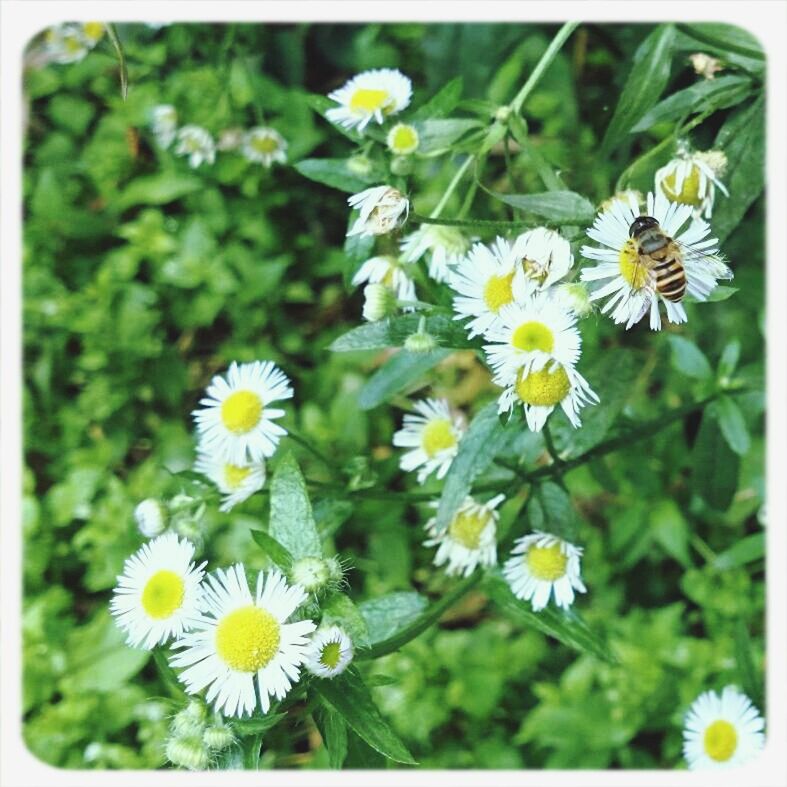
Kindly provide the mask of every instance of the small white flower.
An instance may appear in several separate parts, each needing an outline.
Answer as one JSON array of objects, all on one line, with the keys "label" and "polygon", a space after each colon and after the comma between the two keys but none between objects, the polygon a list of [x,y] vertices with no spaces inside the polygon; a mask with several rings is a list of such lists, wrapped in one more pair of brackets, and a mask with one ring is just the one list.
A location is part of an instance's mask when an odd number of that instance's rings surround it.
[{"label": "small white flower", "polygon": [[701,75],[706,79],[715,79],[715,73],[724,69],[724,66],[720,60],[707,54],[698,52],[690,55],[689,59],[697,75]]},{"label": "small white flower", "polygon": [[149,498],[142,501],[134,508],[134,517],[141,534],[148,538],[152,538],[160,534],[166,529],[168,517],[167,511],[164,505],[158,500]]},{"label": "small white flower", "polygon": [[[595,267],[582,269],[582,281],[604,284],[591,292],[591,301],[608,298],[601,308],[601,313],[609,313],[616,324],[625,323],[627,330],[649,313],[651,330],[661,330],[660,303],[664,306],[669,322],[686,323],[687,317],[683,304],[665,299],[656,289],[655,275],[640,262],[637,243],[630,235],[631,224],[641,215],[638,203],[633,197],[614,200],[608,209],[598,214],[587,236],[607,248],[584,246],[581,254],[588,259],[600,261]],[[692,206],[670,202],[663,193],[647,195],[647,215],[655,219],[664,233],[679,244],[688,292],[697,301],[705,301],[716,286],[717,280],[732,278],[732,273],[718,253],[718,241],[710,236],[710,226],[700,218],[692,218]],[[691,219],[688,229],[682,228]]]},{"label": "small white flower", "polygon": [[359,210],[359,215],[351,229],[347,232],[347,236],[372,236],[386,234],[404,224],[409,213],[409,201],[401,192],[394,188],[386,185],[382,185],[367,189],[348,198],[348,203],[351,208]]},{"label": "small white flower", "polygon": [[443,399],[428,399],[413,403],[417,414],[405,414],[403,421],[403,428],[393,435],[393,445],[410,449],[400,458],[400,468],[407,472],[420,468],[417,475],[418,482],[422,484],[431,473],[436,472],[436,478],[441,479],[445,476],[458,449],[459,442],[465,430],[465,422],[461,415],[452,413],[448,402]]},{"label": "small white flower", "polygon": [[556,604],[566,610],[573,603],[576,591],[584,593],[586,589],[580,578],[580,561],[582,549],[551,534],[537,531],[516,541],[509,560],[504,564],[503,573],[515,596],[520,599],[531,602],[532,608],[536,612],[546,608],[552,594]]},{"label": "small white flower", "polygon": [[186,125],[179,129],[176,136],[177,144],[174,153],[178,155],[188,156],[191,168],[198,168],[204,161],[212,165],[215,160],[215,146],[212,136],[204,128],[194,125]]},{"label": "small white flower", "polygon": [[396,69],[374,69],[356,75],[342,87],[330,93],[327,97],[341,105],[327,110],[326,115],[328,120],[348,129],[357,128],[361,133],[372,119],[381,125],[387,117],[396,114],[409,105],[412,92],[411,81]]},{"label": "small white flower", "polygon": [[177,113],[173,105],[157,105],[151,111],[151,128],[158,144],[165,149],[169,147],[175,139],[177,127]]},{"label": "small white flower", "polygon": [[449,284],[460,295],[453,300],[455,319],[473,318],[466,326],[470,338],[486,332],[497,323],[502,309],[526,296],[527,291],[523,270],[509,243],[499,236],[491,248],[481,243],[474,243],[466,258],[459,261],[456,269],[449,278]]},{"label": "small white flower", "polygon": [[104,24],[105,23],[93,21],[94,22],[87,22],[79,25],[81,33],[91,50],[101,40],[105,33],[106,28]]},{"label": "small white flower", "polygon": [[469,241],[457,227],[425,224],[403,239],[400,246],[403,261],[414,263],[428,253],[428,271],[431,278],[440,283],[449,281],[453,271],[462,261],[470,246]]},{"label": "small white flower", "polygon": [[764,746],[764,720],[748,697],[732,686],[726,686],[720,696],[712,691],[704,692],[694,701],[685,717],[683,736],[684,740],[683,751],[690,770],[705,768],[720,768],[740,765],[752,759]]},{"label": "small white flower", "polygon": [[275,401],[292,398],[293,391],[286,375],[271,361],[240,364],[232,362],[225,378],[219,375],[214,376],[206,391],[207,396],[199,401],[204,408],[192,411],[204,450],[223,460],[241,466],[250,463],[258,463],[273,454],[280,438],[287,432],[273,421],[284,415],[284,410],[269,407]]},{"label": "small white flower", "polygon": [[284,165],[287,160],[286,154],[287,142],[276,130],[266,127],[256,127],[249,130],[243,138],[242,151],[245,157],[251,161],[260,163],[269,169],[275,161]]},{"label": "small white flower", "polygon": [[396,258],[390,255],[384,255],[371,258],[365,261],[352,278],[352,284],[356,286],[365,283],[382,284],[394,292],[399,301],[416,301],[415,284],[406,271],[406,267],[401,264]]},{"label": "small white flower", "polygon": [[229,151],[236,150],[243,145],[246,133],[243,128],[237,127],[231,127],[221,131],[219,137],[216,147],[218,151]]},{"label": "small white flower", "polygon": [[210,479],[224,496],[219,511],[228,512],[235,506],[241,503],[263,487],[266,479],[266,468],[263,460],[252,463],[235,464],[227,461],[207,449],[204,445],[199,445],[198,450],[198,455],[194,466],[194,470]]},{"label": "small white flower", "polygon": [[378,283],[373,283],[364,286],[364,304],[362,310],[362,315],[364,319],[371,322],[375,322],[397,313],[398,309],[396,295],[390,287],[384,284]]},{"label": "small white flower", "polygon": [[417,150],[419,143],[419,136],[416,128],[409,124],[399,123],[392,127],[387,136],[386,140],[389,150],[396,155],[402,156],[411,154]]},{"label": "small white flower", "polygon": [[692,206],[695,216],[711,217],[717,188],[726,196],[730,195],[720,178],[726,170],[727,158],[722,150],[713,150],[702,152],[692,152],[684,145],[679,148],[676,157],[656,172],[655,179],[655,192],[662,192],[670,201]]},{"label": "small white flower", "polygon": [[180,634],[198,623],[204,562],[198,567],[193,563],[194,547],[188,540],[180,540],[175,533],[167,533],[145,544],[125,562],[123,574],[118,576],[110,608],[118,626],[127,634],[127,641],[132,646],[149,650]]},{"label": "small white flower", "polygon": [[81,61],[85,57],[92,47],[82,31],[81,25],[73,24],[64,24],[47,29],[45,37],[45,48],[47,55],[51,61],[61,64],[69,64]]},{"label": "small white flower", "polygon": [[258,572],[255,595],[250,592],[243,564],[235,564],[225,571],[220,569],[206,577],[201,619],[194,629],[177,640],[173,648],[180,651],[170,658],[172,666],[183,670],[178,676],[190,694],[197,693],[207,687],[206,700],[224,715],[240,717],[254,712],[258,705],[264,715],[270,708],[271,696],[281,700],[299,678],[299,667],[308,658],[309,636],[316,626],[310,619],[287,624],[287,621],[306,599],[306,593],[298,586],[289,586],[278,571]]},{"label": "small white flower", "polygon": [[430,519],[426,525],[429,539],[424,542],[425,546],[438,546],[433,563],[437,566],[447,563],[446,571],[448,575],[462,574],[466,577],[470,575],[478,565],[485,566],[495,565],[497,561],[496,529],[500,514],[495,510],[504,499],[504,495],[499,495],[484,503],[479,503],[473,498],[468,496],[457,511],[447,529],[438,530],[435,518]]},{"label": "small white flower", "polygon": [[569,242],[557,232],[543,227],[539,227],[517,236],[512,245],[513,254],[522,266],[529,291],[538,290],[545,290],[556,282],[565,277],[571,268],[574,261]]},{"label": "small white flower", "polygon": [[343,629],[335,625],[319,629],[312,638],[311,642],[309,660],[306,664],[307,669],[313,674],[322,678],[332,678],[342,673],[353,659],[353,645],[351,639]]}]

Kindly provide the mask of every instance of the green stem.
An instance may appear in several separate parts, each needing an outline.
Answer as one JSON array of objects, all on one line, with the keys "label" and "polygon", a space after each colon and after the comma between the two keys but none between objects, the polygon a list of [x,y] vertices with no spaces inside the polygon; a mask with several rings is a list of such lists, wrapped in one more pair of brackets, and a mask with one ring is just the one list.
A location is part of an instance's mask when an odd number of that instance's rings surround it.
[{"label": "green stem", "polygon": [[288,429],[288,436],[295,442],[302,446],[323,463],[326,467],[330,469],[332,473],[335,471],[335,462],[333,462],[315,447],[307,440],[290,429]]},{"label": "green stem", "polygon": [[521,220],[514,221],[494,220],[468,219],[443,219],[431,216],[424,216],[418,213],[410,212],[409,221],[418,224],[433,224],[447,226],[454,226],[475,229],[483,229],[503,231],[511,230],[527,226],[528,222]]},{"label": "green stem", "polygon": [[124,52],[114,25],[110,23],[106,25],[107,34],[114,48],[118,58],[119,64],[119,74],[121,89],[121,95],[124,102],[127,99],[128,91],[128,72]]},{"label": "green stem", "polygon": [[545,423],[543,429],[543,434],[547,450],[554,465],[558,465],[562,464],[562,460],[559,455],[554,444],[550,429],[548,423]]},{"label": "green stem", "polygon": [[470,155],[457,171],[437,205],[430,215],[430,218],[435,219],[439,216],[470,165],[475,159],[475,155]]}]

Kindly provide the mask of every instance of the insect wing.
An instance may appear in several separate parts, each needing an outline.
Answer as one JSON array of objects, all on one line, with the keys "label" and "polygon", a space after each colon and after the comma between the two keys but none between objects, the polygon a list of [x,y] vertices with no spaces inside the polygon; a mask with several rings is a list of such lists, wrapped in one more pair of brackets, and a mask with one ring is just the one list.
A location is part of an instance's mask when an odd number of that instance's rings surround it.
[{"label": "insect wing", "polygon": [[682,250],[684,260],[693,261],[695,262],[700,261],[707,267],[709,272],[716,279],[732,279],[734,276],[732,269],[728,266],[724,258],[720,255],[708,253],[694,245],[683,243],[673,238],[673,242]]}]

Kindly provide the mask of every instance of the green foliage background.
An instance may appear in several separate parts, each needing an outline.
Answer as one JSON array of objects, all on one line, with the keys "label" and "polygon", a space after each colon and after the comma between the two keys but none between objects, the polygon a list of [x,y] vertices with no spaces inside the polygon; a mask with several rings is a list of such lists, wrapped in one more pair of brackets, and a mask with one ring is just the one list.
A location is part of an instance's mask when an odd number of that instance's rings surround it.
[{"label": "green foliage background", "polygon": [[[139,499],[176,493],[193,459],[190,413],[210,377],[233,360],[273,359],[292,377],[297,395],[284,423],[331,456],[355,491],[345,494],[311,453],[288,441],[307,477],[329,485],[312,493],[318,527],[351,562],[350,593],[358,601],[400,590],[438,597],[452,587],[421,544],[428,508],[420,502],[375,497],[371,489],[408,489],[390,442],[402,412],[388,405],[359,410],[358,392],[387,355],[382,351],[330,352],[331,342],[360,322],[361,297],[347,285],[359,262],[343,248],[347,211],[344,194],[312,182],[290,166],[265,170],[230,152],[196,171],[155,146],[146,125],[151,106],[172,102],[182,123],[199,123],[215,135],[229,127],[271,122],[289,142],[289,158],[344,158],[354,147],[311,109],[307,94],[325,94],[361,69],[396,66],[413,79],[416,110],[451,79],[461,76],[464,117],[512,100],[558,28],[538,25],[348,25],[236,26],[175,24],[155,31],[142,25],[120,26],[130,87],[127,101],[120,99],[117,59],[107,39],[78,64],[28,69],[24,243],[24,727],[26,743],[37,757],[61,767],[159,768],[171,706],[149,653],[128,649],[108,616],[107,599],[124,560],[141,542],[131,515]],[[621,432],[716,391],[719,379],[734,377],[742,389],[673,421],[643,442],[631,443],[567,473],[589,593],[576,605],[619,658],[616,664],[569,649],[491,603],[485,590],[470,591],[439,623],[397,652],[361,665],[381,710],[423,767],[510,768],[679,767],[682,715],[699,692],[736,682],[762,707],[763,643],[763,233],[762,174],[747,163],[762,155],[762,139],[748,135],[730,154],[730,200],[719,197],[713,223],[735,268],[735,295],[722,302],[689,307],[689,323],[654,335],[641,325],[626,333],[598,314],[583,321],[583,366],[602,397],[603,431]],[[669,40],[647,49],[652,26],[580,26],[524,104],[529,144],[513,155],[508,173],[501,147],[492,147],[483,179],[496,192],[540,193],[544,166],[596,205],[613,193],[619,177],[646,191],[683,107],[630,134],[657,99],[697,83],[686,56],[699,49],[723,55],[742,82],[733,103],[716,102],[691,135],[698,150],[740,139],[730,131],[762,123],[762,57],[744,31],[669,27]],[[213,567],[241,559],[257,569],[266,563],[249,530],[268,521],[267,497],[259,494],[230,514],[207,513],[205,549]],[[298,706],[265,739],[261,767],[328,767],[328,756],[306,707]],[[432,388],[473,414],[496,395],[472,351],[462,351],[436,369]],[[419,161],[412,199],[422,215],[436,203],[458,165],[446,156]],[[624,86],[640,70],[629,99],[646,103],[608,126]],[[351,736],[347,766],[387,764]],[[506,220],[517,214],[484,196],[469,215]],[[531,468],[545,451],[538,436],[511,448]],[[522,498],[505,508],[503,521],[516,522]],[[564,446],[577,438],[555,424]],[[455,215],[461,202],[454,198],[444,215]]]}]

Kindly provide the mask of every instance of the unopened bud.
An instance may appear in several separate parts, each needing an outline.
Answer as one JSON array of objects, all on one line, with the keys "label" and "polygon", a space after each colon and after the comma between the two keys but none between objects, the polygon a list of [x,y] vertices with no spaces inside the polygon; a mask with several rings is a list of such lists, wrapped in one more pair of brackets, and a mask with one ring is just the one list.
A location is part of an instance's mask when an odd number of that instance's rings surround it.
[{"label": "unopened bud", "polygon": [[167,512],[165,506],[158,500],[149,498],[142,501],[135,507],[134,516],[137,525],[141,533],[148,538],[152,538],[160,534],[166,529],[168,522]]},{"label": "unopened bud", "polygon": [[331,580],[332,568],[325,559],[314,557],[305,557],[293,563],[290,573],[290,577],[294,583],[299,584],[306,592],[314,594],[326,587]]},{"label": "unopened bud", "polygon": [[397,309],[397,300],[395,295],[392,290],[382,283],[374,283],[366,285],[364,289],[364,294],[365,300],[362,313],[364,318],[368,321],[377,321],[396,313]]},{"label": "unopened bud", "polygon": [[438,346],[436,338],[432,335],[426,332],[419,331],[408,336],[404,343],[405,350],[415,353],[424,353],[429,352]]},{"label": "unopened bud", "polygon": [[221,751],[231,746],[234,741],[234,737],[232,731],[227,727],[222,724],[214,726],[208,727],[203,734],[203,742],[211,751]]},{"label": "unopened bud", "polygon": [[361,154],[350,157],[347,161],[347,168],[353,173],[357,175],[368,175],[371,171],[373,166],[371,160],[366,156]]},{"label": "unopened bud", "polygon": [[390,167],[393,174],[400,176],[406,176],[412,173],[413,169],[413,159],[408,156],[396,156],[391,161]]},{"label": "unopened bud", "polygon": [[168,739],[165,751],[167,759],[174,765],[194,771],[205,770],[209,762],[208,751],[200,737],[178,737]]},{"label": "unopened bud", "polygon": [[510,118],[511,112],[511,107],[507,105],[504,105],[497,108],[495,112],[494,117],[496,121],[502,124],[506,124]]},{"label": "unopened bud", "polygon": [[557,288],[557,295],[560,300],[579,317],[583,317],[592,312],[593,308],[587,287],[583,283],[576,282],[559,285]]}]

